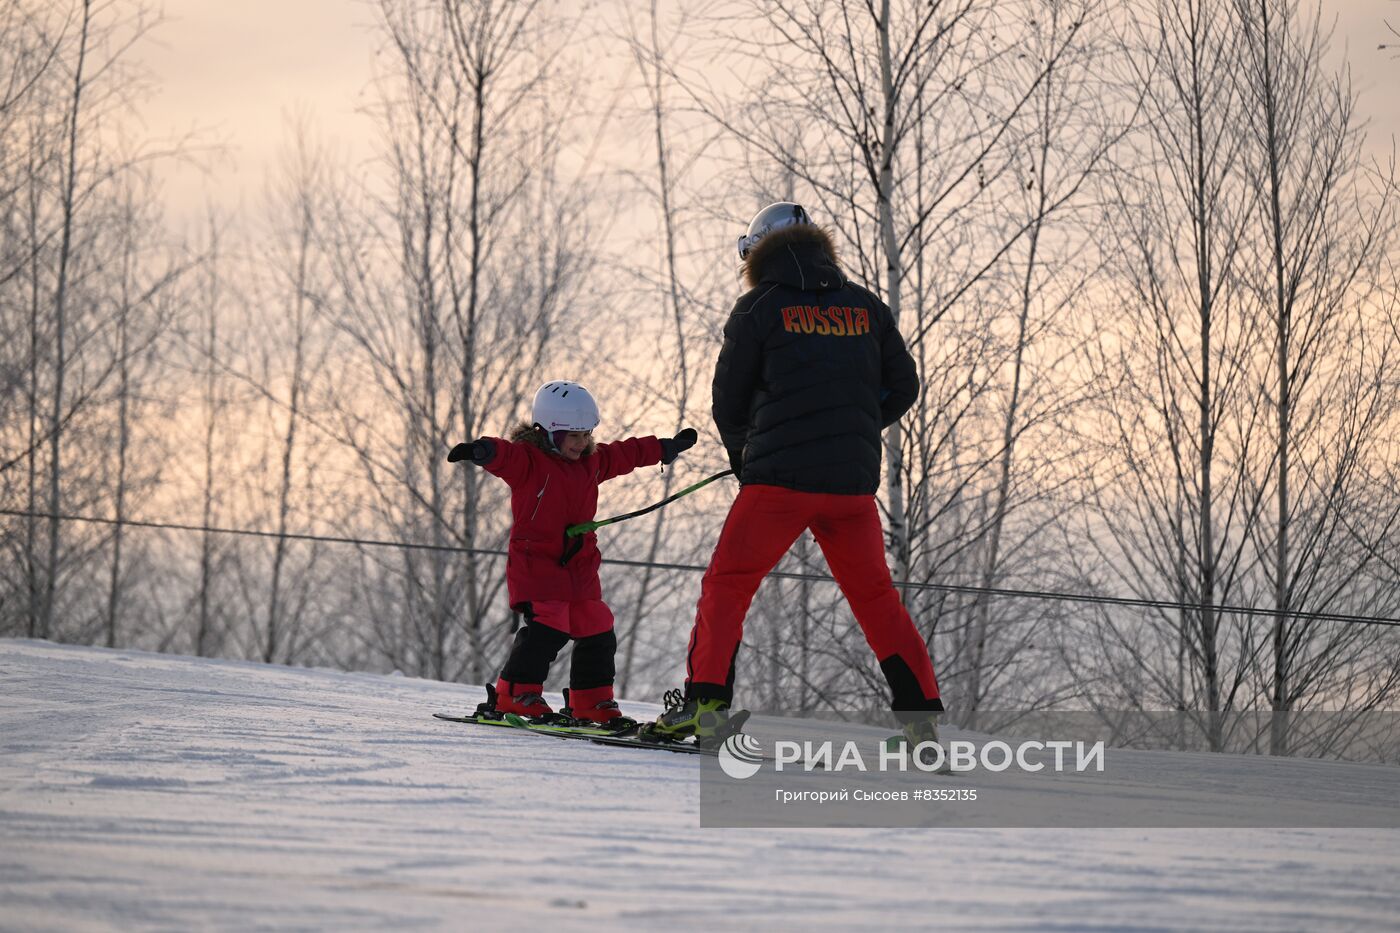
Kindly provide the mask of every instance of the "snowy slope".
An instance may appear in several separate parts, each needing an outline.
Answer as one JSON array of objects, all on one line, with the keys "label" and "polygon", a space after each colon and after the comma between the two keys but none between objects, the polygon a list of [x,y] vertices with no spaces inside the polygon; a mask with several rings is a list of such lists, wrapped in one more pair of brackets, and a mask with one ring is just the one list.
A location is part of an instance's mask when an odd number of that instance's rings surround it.
[{"label": "snowy slope", "polygon": [[[480,691],[426,681],[0,640],[0,930],[164,929],[607,928],[651,929],[921,927],[1003,930],[1396,930],[1400,919],[1400,830],[727,830],[698,828],[697,761],[683,756],[615,749],[436,721],[428,713],[474,707]],[[1217,755],[1208,779],[1227,786],[1252,760]],[[1330,764],[1341,783],[1350,765]]]}]

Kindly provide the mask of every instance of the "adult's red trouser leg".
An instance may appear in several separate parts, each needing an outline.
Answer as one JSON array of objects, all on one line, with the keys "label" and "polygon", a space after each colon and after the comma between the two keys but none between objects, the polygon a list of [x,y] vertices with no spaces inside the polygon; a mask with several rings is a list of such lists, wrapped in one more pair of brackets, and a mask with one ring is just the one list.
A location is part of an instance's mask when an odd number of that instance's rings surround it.
[{"label": "adult's red trouser leg", "polygon": [[891,707],[906,720],[943,709],[929,651],[893,584],[885,556],[883,531],[874,496],[824,496],[825,501],[809,526],[876,657],[891,691]]},{"label": "adult's red trouser leg", "polygon": [[809,514],[801,493],[779,487],[751,484],[743,486],[731,507],[705,575],[688,650],[686,696],[702,699],[732,699],[734,661],[742,636],[744,618],[759,585],[808,524]]},{"label": "adult's red trouser leg", "polygon": [[811,527],[891,687],[893,709],[913,715],[943,709],[928,651],[894,587],[884,555],[884,540],[874,497],[804,493],[781,487],[746,485],[732,506],[706,574],[688,652],[687,696],[732,700],[734,658],[742,636],[743,619],[762,580],[805,528]]}]

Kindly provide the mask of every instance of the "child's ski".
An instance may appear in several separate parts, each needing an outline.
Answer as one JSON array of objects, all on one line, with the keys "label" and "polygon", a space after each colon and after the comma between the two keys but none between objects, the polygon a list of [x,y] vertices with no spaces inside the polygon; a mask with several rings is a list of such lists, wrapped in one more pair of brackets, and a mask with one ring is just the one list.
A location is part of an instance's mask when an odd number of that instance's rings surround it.
[{"label": "child's ski", "polygon": [[[609,736],[616,734],[616,730],[611,730],[597,726],[575,725],[567,725],[556,723],[537,723],[513,714],[497,715],[488,717],[476,715],[456,715],[441,713],[433,713],[434,718],[453,722],[509,728],[517,728],[544,734],[573,735],[578,737]],[[516,720],[510,722],[507,717]]]},{"label": "child's ski", "polygon": [[459,715],[443,713],[432,713],[433,717],[447,721],[472,724],[503,726],[509,725],[499,718],[488,718],[470,714],[464,715]]}]

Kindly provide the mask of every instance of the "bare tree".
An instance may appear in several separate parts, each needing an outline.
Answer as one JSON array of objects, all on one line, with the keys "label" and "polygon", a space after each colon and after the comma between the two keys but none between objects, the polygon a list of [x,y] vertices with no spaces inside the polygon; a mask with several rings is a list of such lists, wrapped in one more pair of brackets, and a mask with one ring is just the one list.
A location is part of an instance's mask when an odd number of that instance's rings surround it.
[{"label": "bare tree", "polygon": [[312,528],[323,502],[331,502],[331,495],[318,495],[320,449],[311,442],[319,436],[309,409],[314,386],[320,381],[329,345],[319,330],[316,307],[324,302],[329,285],[325,258],[319,244],[328,167],[304,116],[290,126],[289,148],[280,167],[270,179],[266,199],[267,228],[248,278],[254,284],[247,313],[258,355],[254,377],[270,429],[263,437],[264,455],[251,471],[249,497],[253,511],[275,535],[266,564],[260,559],[244,567],[244,603],[250,623],[248,654],[267,662],[295,663],[311,635],[323,548],[318,542],[294,546],[286,536],[297,528]]},{"label": "bare tree", "polygon": [[220,654],[227,631],[219,585],[227,550],[212,530],[220,514],[221,492],[219,478],[223,473],[221,453],[228,448],[220,442],[224,436],[221,430],[228,405],[227,392],[222,380],[226,364],[219,326],[224,313],[223,288],[224,263],[219,222],[212,215],[209,219],[207,253],[192,300],[197,312],[192,316],[198,340],[194,370],[199,379],[200,397],[202,466],[197,482],[199,507],[202,529],[198,546],[198,562],[192,604],[193,620],[192,651],[201,657]]},{"label": "bare tree", "polygon": [[93,9],[92,0],[82,0],[72,72],[72,88],[66,116],[59,196],[60,234],[52,302],[53,328],[54,379],[49,416],[48,552],[44,573],[44,587],[35,621],[37,636],[47,637],[52,628],[59,569],[62,458],[62,425],[65,402],[65,380],[69,363],[67,306],[70,266],[73,250],[74,219],[78,204],[78,145],[81,133],[85,90],[90,79],[85,70],[91,37]]},{"label": "bare tree", "polygon": [[3,525],[2,543],[19,577],[3,579],[4,594],[0,596],[0,632],[23,631],[31,635],[37,630],[38,580],[37,550],[38,520],[33,514],[38,481],[38,446],[44,442],[38,418],[37,385],[40,347],[45,339],[40,330],[37,268],[40,254],[51,238],[51,231],[34,208],[37,170],[53,160],[53,135],[42,120],[58,80],[58,58],[66,46],[61,24],[54,24],[54,16],[18,3],[0,9],[0,70],[5,78],[0,96],[0,489],[6,504],[23,505],[30,515]]},{"label": "bare tree", "polygon": [[[1293,4],[1276,0],[1239,0],[1236,5],[1245,51],[1241,68],[1250,136],[1246,157],[1251,183],[1262,194],[1262,220],[1251,285],[1273,342],[1260,387],[1274,413],[1274,439],[1256,483],[1272,490],[1273,511],[1254,529],[1274,607],[1267,698],[1274,715],[1270,743],[1274,754],[1287,754],[1289,713],[1301,702],[1330,695],[1329,674],[1347,668],[1357,653],[1371,652],[1377,632],[1362,626],[1325,625],[1293,616],[1295,610],[1326,610],[1361,597],[1355,586],[1366,566],[1369,548],[1352,549],[1347,516],[1355,511],[1377,445],[1396,409],[1384,382],[1395,348],[1371,311],[1379,261],[1392,244],[1394,182],[1383,178],[1377,191],[1366,192],[1353,96],[1344,78],[1323,71],[1328,37],[1317,13],[1303,21]],[[1372,534],[1387,534],[1400,514],[1391,514]]]},{"label": "bare tree", "polygon": [[492,480],[460,467],[451,473],[443,458],[451,440],[507,431],[531,392],[581,266],[580,188],[568,189],[559,178],[559,156],[568,124],[549,99],[557,71],[558,23],[535,3],[506,6],[384,0],[380,6],[394,68],[380,84],[388,194],[367,193],[365,209],[342,198],[326,243],[337,288],[325,311],[353,357],[337,390],[342,428],[366,485],[368,513],[403,540],[436,545],[444,550],[405,551],[393,567],[366,554],[366,571],[386,585],[373,596],[377,615],[401,620],[401,625],[380,625],[370,636],[378,651],[398,667],[442,679],[482,679],[494,666],[511,626],[498,598],[505,584],[502,564],[473,553],[448,557],[449,544],[475,548],[502,543],[504,498]]},{"label": "bare tree", "polygon": [[[1122,250],[1104,333],[1095,346],[1095,365],[1112,388],[1099,432],[1116,465],[1096,493],[1097,514],[1085,534],[1101,555],[1106,572],[1142,595],[1165,592],[1197,609],[1160,617],[1169,635],[1165,644],[1104,613],[1102,638],[1125,702],[1218,712],[1239,704],[1254,646],[1247,623],[1222,617],[1215,606],[1236,597],[1247,603],[1253,558],[1247,542],[1263,505],[1249,483],[1249,466],[1259,445],[1263,408],[1249,381],[1259,325],[1242,280],[1243,249],[1259,217],[1257,199],[1241,169],[1244,100],[1234,67],[1240,36],[1227,3],[1166,0],[1141,9],[1130,25],[1124,59],[1133,85],[1146,88],[1145,126],[1111,187]],[[1212,747],[1220,747],[1218,724],[1208,724]]]},{"label": "bare tree", "polygon": [[171,255],[157,257],[156,252],[166,252],[154,214],[148,178],[129,174],[123,181],[114,233],[116,238],[118,271],[112,313],[111,355],[116,365],[115,397],[108,405],[114,407],[114,436],[99,443],[115,462],[115,471],[110,475],[112,506],[111,556],[105,615],[105,645],[115,647],[119,644],[120,620],[133,573],[128,569],[144,565],[139,550],[134,560],[124,553],[127,521],[134,505],[145,501],[162,478],[163,459],[143,431],[148,416],[159,422],[164,412],[152,403],[162,342],[176,316],[175,288],[188,266]]},{"label": "bare tree", "polygon": [[[1072,375],[1076,306],[1086,286],[1102,275],[1104,259],[1096,244],[1102,228],[1084,195],[1125,132],[1140,101],[1128,98],[1120,115],[1101,102],[1103,84],[1096,78],[1110,56],[1101,41],[1101,11],[1093,4],[1050,6],[1028,22],[1016,60],[1036,89],[1020,137],[1024,167],[1018,170],[1021,210],[1012,227],[1026,232],[1006,257],[1005,289],[991,292],[1015,312],[998,359],[991,411],[1000,422],[991,487],[976,502],[974,527],[981,529],[979,583],[985,590],[1004,585],[1011,567],[1021,581],[1051,572],[1055,563],[1037,542],[1048,534],[1071,482],[1073,452],[1061,427],[1093,387]],[[1035,646],[1052,644],[1048,631],[1058,613],[981,595],[970,606],[966,642],[941,655],[954,669],[968,674],[953,681],[958,702],[974,726],[978,710],[991,698],[1009,707],[1029,708],[1061,698],[1063,679],[1048,672],[1055,662]]]},{"label": "bare tree", "polygon": [[[1026,350],[1069,304],[1042,301],[1041,291],[1068,295],[1089,270],[1047,260],[1061,252],[1058,216],[1072,212],[1117,131],[1102,123],[1091,76],[1102,50],[1091,45],[1102,13],[1097,3],[997,5],[968,0],[914,4],[899,2],[810,4],[770,0],[730,35],[750,69],[738,105],[722,105],[694,79],[682,83],[737,142],[745,165],[759,178],[791,174],[798,200],[816,198],[835,229],[852,276],[877,286],[895,314],[920,367],[926,390],[914,409],[885,435],[886,477],[883,497],[895,577],[923,582],[999,573],[1007,525],[1026,499],[1018,495],[1016,443],[1062,407],[1053,391],[1030,406],[1021,395]],[[939,594],[909,593],[906,601],[932,643],[936,631],[950,653],[970,645],[950,678],[966,688],[967,672],[987,668],[986,641],[967,620],[983,611]],[[1016,333],[1017,307],[1028,312],[1019,338],[1005,334],[1008,322]],[[1019,259],[1023,301],[1009,288]],[[947,682],[949,667],[939,654],[940,676]],[[1034,234],[1036,247],[1017,255]],[[985,547],[993,527],[998,544]],[[939,627],[959,620],[960,630]]]},{"label": "bare tree", "polygon": [[[658,3],[652,0],[644,28],[629,17],[628,40],[634,62],[645,89],[654,144],[655,178],[647,186],[654,195],[661,226],[661,273],[657,287],[670,321],[671,353],[648,361],[661,379],[660,395],[674,401],[674,433],[686,426],[693,377],[687,347],[687,333],[692,307],[691,293],[681,281],[678,187],[687,165],[675,165],[677,154],[672,145],[667,92],[671,83],[664,63],[674,54],[671,47],[686,30],[684,14],[664,43]],[[669,513],[661,509],[652,521],[650,538],[642,559],[648,565],[641,571],[630,621],[618,633],[623,655],[617,678],[619,693],[626,693],[633,680],[640,631],[645,617],[656,609],[662,595],[654,590],[657,575],[651,566],[659,557]],[[671,495],[679,466],[665,470],[660,498]]]},{"label": "bare tree", "polygon": [[[1138,616],[1104,609],[1096,629],[1102,650],[1075,658],[1098,703],[1200,711],[1200,727],[1213,748],[1224,747],[1225,711],[1262,706],[1276,710],[1269,745],[1280,754],[1288,748],[1288,710],[1333,702],[1361,683],[1385,634],[1367,626],[1321,623],[1297,616],[1306,611],[1366,611],[1378,601],[1368,568],[1400,515],[1375,505],[1375,477],[1394,408],[1385,377],[1395,346],[1375,312],[1379,273],[1393,223],[1393,182],[1370,186],[1364,176],[1348,86],[1322,70],[1327,37],[1318,20],[1300,22],[1292,5],[1278,2],[1165,2],[1137,9],[1123,59],[1148,95],[1145,126],[1127,147],[1110,191],[1123,249],[1115,270],[1115,288],[1090,354],[1105,383],[1101,421],[1089,429],[1105,441],[1094,465],[1096,506],[1080,537],[1099,559],[1099,568],[1077,567],[1088,580],[1114,580],[1140,595],[1168,593],[1186,608]],[[1233,617],[1217,608],[1224,603],[1274,607],[1271,635],[1253,616]]]},{"label": "bare tree", "polygon": [[[17,10],[31,32],[20,43],[4,111],[7,122],[4,167],[8,230],[19,235],[10,243],[0,284],[11,309],[22,295],[26,308],[25,345],[25,438],[18,453],[6,451],[6,464],[25,463],[24,524],[15,565],[23,568],[25,631],[37,637],[100,638],[111,612],[97,607],[111,598],[91,571],[94,556],[110,542],[93,529],[64,529],[63,511],[91,506],[101,499],[108,475],[92,460],[68,456],[84,442],[92,444],[107,430],[106,408],[120,368],[121,343],[102,311],[123,305],[124,265],[124,191],[151,197],[139,167],[158,152],[125,146],[111,126],[127,110],[128,96],[140,80],[125,64],[131,48],[154,24],[140,3],[87,1],[60,12],[10,5],[5,20]],[[149,283],[158,289],[171,280],[157,271]],[[60,597],[69,602],[60,614]]]}]

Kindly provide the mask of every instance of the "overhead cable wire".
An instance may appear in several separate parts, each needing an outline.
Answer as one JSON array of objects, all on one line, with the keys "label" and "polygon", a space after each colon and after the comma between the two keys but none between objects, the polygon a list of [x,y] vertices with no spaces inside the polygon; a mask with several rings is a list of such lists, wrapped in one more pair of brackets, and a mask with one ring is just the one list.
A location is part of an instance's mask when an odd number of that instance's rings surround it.
[{"label": "overhead cable wire", "polygon": [[[1275,608],[1193,603],[1181,601],[982,586],[966,584],[910,581],[893,581],[896,588],[965,594],[1138,608],[1193,612],[1207,608],[1219,614],[1275,618],[1281,616],[1298,620],[1400,627],[1400,618],[1380,617],[1292,609],[1281,612]],[[500,557],[508,556],[506,550],[383,540],[371,538],[228,528],[214,526],[62,514],[0,508],[0,515],[152,529],[304,541]],[[700,565],[604,558],[601,563],[619,566],[704,573],[708,568]],[[767,575],[784,579],[814,582],[837,583],[833,576],[773,570]]]}]

